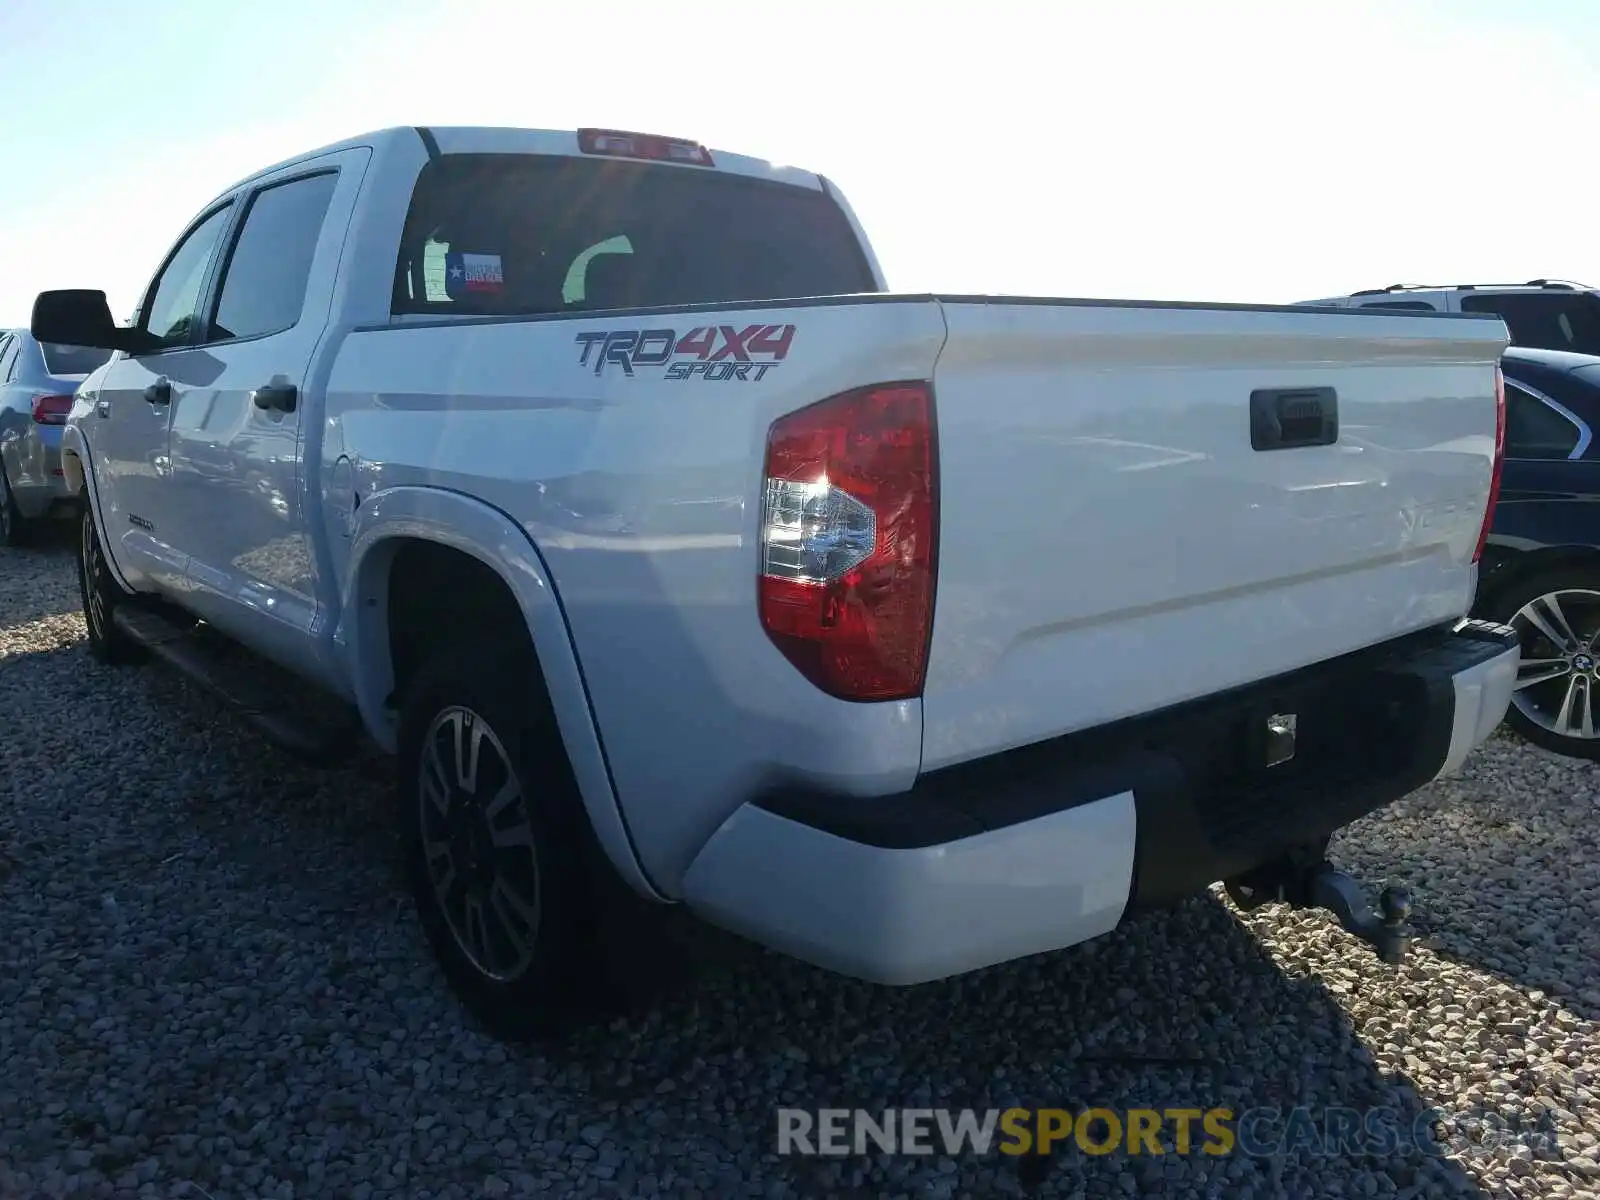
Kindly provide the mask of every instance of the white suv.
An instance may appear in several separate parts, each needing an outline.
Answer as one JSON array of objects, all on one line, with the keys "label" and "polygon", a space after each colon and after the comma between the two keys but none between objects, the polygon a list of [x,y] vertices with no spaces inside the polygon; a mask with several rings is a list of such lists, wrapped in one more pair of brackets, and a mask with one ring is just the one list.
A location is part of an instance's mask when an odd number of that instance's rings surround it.
[{"label": "white suv", "polygon": [[1356,292],[1348,296],[1300,302],[1307,305],[1348,308],[1353,307],[1455,313],[1490,312],[1500,315],[1507,325],[1514,345],[1600,356],[1600,290],[1568,281],[1538,279],[1519,285],[1393,286]]}]

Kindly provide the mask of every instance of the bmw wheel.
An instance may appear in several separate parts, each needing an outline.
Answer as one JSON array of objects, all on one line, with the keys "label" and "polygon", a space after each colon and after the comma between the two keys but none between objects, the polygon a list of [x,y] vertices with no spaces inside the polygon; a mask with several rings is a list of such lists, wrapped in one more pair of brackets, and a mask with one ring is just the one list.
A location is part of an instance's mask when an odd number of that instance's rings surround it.
[{"label": "bmw wheel", "polygon": [[1581,568],[1532,578],[1512,584],[1494,603],[1496,618],[1516,630],[1523,654],[1507,722],[1528,740],[1562,755],[1600,760],[1600,571]]}]

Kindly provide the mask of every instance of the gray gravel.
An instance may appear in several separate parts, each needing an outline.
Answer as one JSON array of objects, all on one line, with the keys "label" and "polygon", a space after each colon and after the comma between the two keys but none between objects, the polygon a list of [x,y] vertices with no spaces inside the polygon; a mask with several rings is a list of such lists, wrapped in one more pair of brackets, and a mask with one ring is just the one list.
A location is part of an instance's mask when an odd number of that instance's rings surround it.
[{"label": "gray gravel", "polygon": [[[1429,789],[1342,837],[1335,856],[1373,879],[1402,878],[1417,890],[1425,942],[1398,976],[1321,915],[1267,909],[1243,918],[1213,894],[1087,947],[910,991],[875,990],[760,952],[732,956],[643,1010],[546,1052],[500,1046],[471,1029],[442,984],[400,895],[384,813],[385,789],[367,765],[318,774],[291,765],[161,667],[111,671],[87,660],[66,540],[40,550],[0,553],[0,1199],[34,1196],[710,1196],[1199,1195],[1230,1196],[1600,1195],[1600,885],[1595,767],[1561,760],[1499,736],[1453,782]],[[1068,1105],[1389,1107],[1407,1116],[1437,1106],[1449,1157],[1406,1154],[1149,1159],[1061,1157],[1042,1182],[1006,1158],[781,1160],[771,1154],[777,1105],[1005,1106],[1014,1102]]]}]

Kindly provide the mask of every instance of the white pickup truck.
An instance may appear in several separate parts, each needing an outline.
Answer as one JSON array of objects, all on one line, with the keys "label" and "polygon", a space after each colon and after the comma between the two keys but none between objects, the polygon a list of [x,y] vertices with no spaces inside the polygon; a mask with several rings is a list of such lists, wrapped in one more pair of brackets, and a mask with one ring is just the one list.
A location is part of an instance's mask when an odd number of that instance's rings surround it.
[{"label": "white pickup truck", "polygon": [[[1225,880],[1240,900],[1322,904],[1389,956],[1405,947],[1403,895],[1375,914],[1323,855],[1331,832],[1458,766],[1502,719],[1518,670],[1514,635],[1464,620],[1501,464],[1500,319],[1277,307],[890,294],[848,204],[823,177],[666,138],[609,131],[395,128],[308,153],[233,186],[197,215],[156,271],[131,326],[115,325],[101,291],[47,291],[33,308],[35,337],[116,352],[80,388],[64,436],[64,471],[85,498],[80,570],[91,652],[110,662],[155,652],[213,687],[284,744],[325,755],[365,734],[398,759],[398,820],[416,907],[452,985],[491,1028],[508,1036],[558,1029],[590,1000],[609,891],[688,909],[751,939],[843,973],[894,985],[930,980],[1105,935],[1136,907],[1171,902]],[[328,703],[290,702],[276,670]]]}]

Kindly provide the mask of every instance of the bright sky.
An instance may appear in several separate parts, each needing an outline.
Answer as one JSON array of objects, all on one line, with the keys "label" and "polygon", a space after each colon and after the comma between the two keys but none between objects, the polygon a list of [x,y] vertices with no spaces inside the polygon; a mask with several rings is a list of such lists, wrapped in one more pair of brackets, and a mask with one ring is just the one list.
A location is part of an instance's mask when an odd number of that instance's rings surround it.
[{"label": "bright sky", "polygon": [[829,174],[853,201],[895,290],[1291,302],[1396,282],[1521,281],[1541,276],[1600,282],[1600,161],[1591,144],[1600,110],[1600,23],[1589,0],[998,0],[903,3],[876,0],[593,5],[533,0],[279,0],[258,4],[155,0],[2,0],[0,17],[0,324],[25,324],[38,289],[102,287],[123,317],[183,224],[212,196],[261,166],[355,133],[397,124],[611,126],[677,135]]}]

